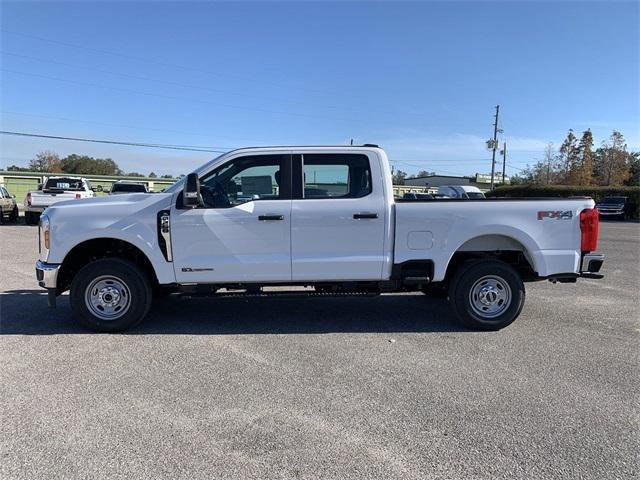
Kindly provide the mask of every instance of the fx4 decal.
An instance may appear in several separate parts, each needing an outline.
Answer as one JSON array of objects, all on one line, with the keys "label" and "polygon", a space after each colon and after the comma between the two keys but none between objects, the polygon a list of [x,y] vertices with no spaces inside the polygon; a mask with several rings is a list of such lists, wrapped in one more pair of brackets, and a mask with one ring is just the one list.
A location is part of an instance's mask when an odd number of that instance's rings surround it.
[{"label": "fx4 decal", "polygon": [[573,215],[572,211],[568,210],[569,211],[537,211],[537,220],[553,219],[558,220],[570,220]]}]

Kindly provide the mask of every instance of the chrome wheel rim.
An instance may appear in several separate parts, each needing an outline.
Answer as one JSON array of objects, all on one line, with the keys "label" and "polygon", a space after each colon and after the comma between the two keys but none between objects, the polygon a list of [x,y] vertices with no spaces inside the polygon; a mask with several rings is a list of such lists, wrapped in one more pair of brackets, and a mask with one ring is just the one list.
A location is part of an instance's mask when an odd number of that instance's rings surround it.
[{"label": "chrome wheel rim", "polygon": [[470,291],[469,296],[470,304],[473,310],[478,316],[488,319],[496,318],[506,311],[510,306],[512,298],[511,290],[507,282],[499,276],[489,275],[479,278],[473,285]]},{"label": "chrome wheel rim", "polygon": [[105,275],[96,278],[89,284],[85,291],[85,303],[90,312],[95,316],[102,320],[110,321],[115,320],[123,316],[129,309],[131,302],[130,292],[125,282],[115,276]]}]

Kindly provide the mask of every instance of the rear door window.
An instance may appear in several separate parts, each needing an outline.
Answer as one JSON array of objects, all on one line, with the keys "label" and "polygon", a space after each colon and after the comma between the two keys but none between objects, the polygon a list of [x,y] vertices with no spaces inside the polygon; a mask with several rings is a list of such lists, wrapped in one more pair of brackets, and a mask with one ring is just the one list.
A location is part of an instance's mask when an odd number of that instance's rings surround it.
[{"label": "rear door window", "polygon": [[355,198],[361,198],[372,192],[371,173],[368,157],[362,154],[303,154],[303,198],[310,199]]}]

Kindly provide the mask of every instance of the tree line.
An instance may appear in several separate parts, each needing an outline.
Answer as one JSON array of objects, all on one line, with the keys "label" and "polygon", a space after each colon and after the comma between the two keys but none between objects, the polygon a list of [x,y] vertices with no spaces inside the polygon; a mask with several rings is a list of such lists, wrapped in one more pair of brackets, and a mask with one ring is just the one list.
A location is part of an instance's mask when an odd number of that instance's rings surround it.
[{"label": "tree line", "polygon": [[523,169],[521,173],[511,178],[511,184],[560,185],[591,186],[638,186],[640,181],[640,152],[630,152],[622,133],[614,130],[608,139],[603,141],[599,147],[594,149],[593,135],[590,129],[584,131],[579,140],[571,128],[565,139],[556,151],[551,143],[547,145],[543,159],[534,164]]},{"label": "tree line", "polygon": [[[595,149],[593,135],[590,129],[583,131],[579,139],[571,128],[561,146],[556,150],[551,142],[546,146],[543,159],[522,169],[520,173],[511,177],[511,184],[585,186],[640,186],[640,152],[630,152],[622,133],[614,130],[608,139],[604,140],[599,147]],[[392,172],[394,185],[404,185],[406,179],[432,175],[436,172],[421,171],[415,175],[409,175],[400,169]]]},{"label": "tree line", "polygon": [[404,185],[406,179],[410,179],[430,176],[431,175],[436,175],[436,173],[432,171],[428,171],[422,170],[416,174],[410,175],[405,172],[401,170],[393,170],[392,173],[393,185]]},{"label": "tree line", "polygon": [[[34,158],[30,160],[27,167],[23,167],[12,165],[7,167],[7,171],[24,171],[50,173],[60,173],[80,175],[98,175],[144,177],[146,176],[138,172],[124,172],[112,158],[96,158],[85,155],[73,154],[68,155],[62,158],[54,152],[50,151],[41,151]],[[146,177],[153,178],[173,178],[172,175],[163,175],[159,177],[155,172],[150,172]]]}]

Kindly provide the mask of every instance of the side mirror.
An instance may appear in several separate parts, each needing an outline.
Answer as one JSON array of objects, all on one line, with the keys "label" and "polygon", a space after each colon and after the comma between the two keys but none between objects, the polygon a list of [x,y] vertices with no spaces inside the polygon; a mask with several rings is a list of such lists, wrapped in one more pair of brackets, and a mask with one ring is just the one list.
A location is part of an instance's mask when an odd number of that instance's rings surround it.
[{"label": "side mirror", "polygon": [[185,208],[196,208],[201,205],[202,201],[201,200],[199,180],[197,173],[191,173],[187,175],[183,189],[183,204]]}]

